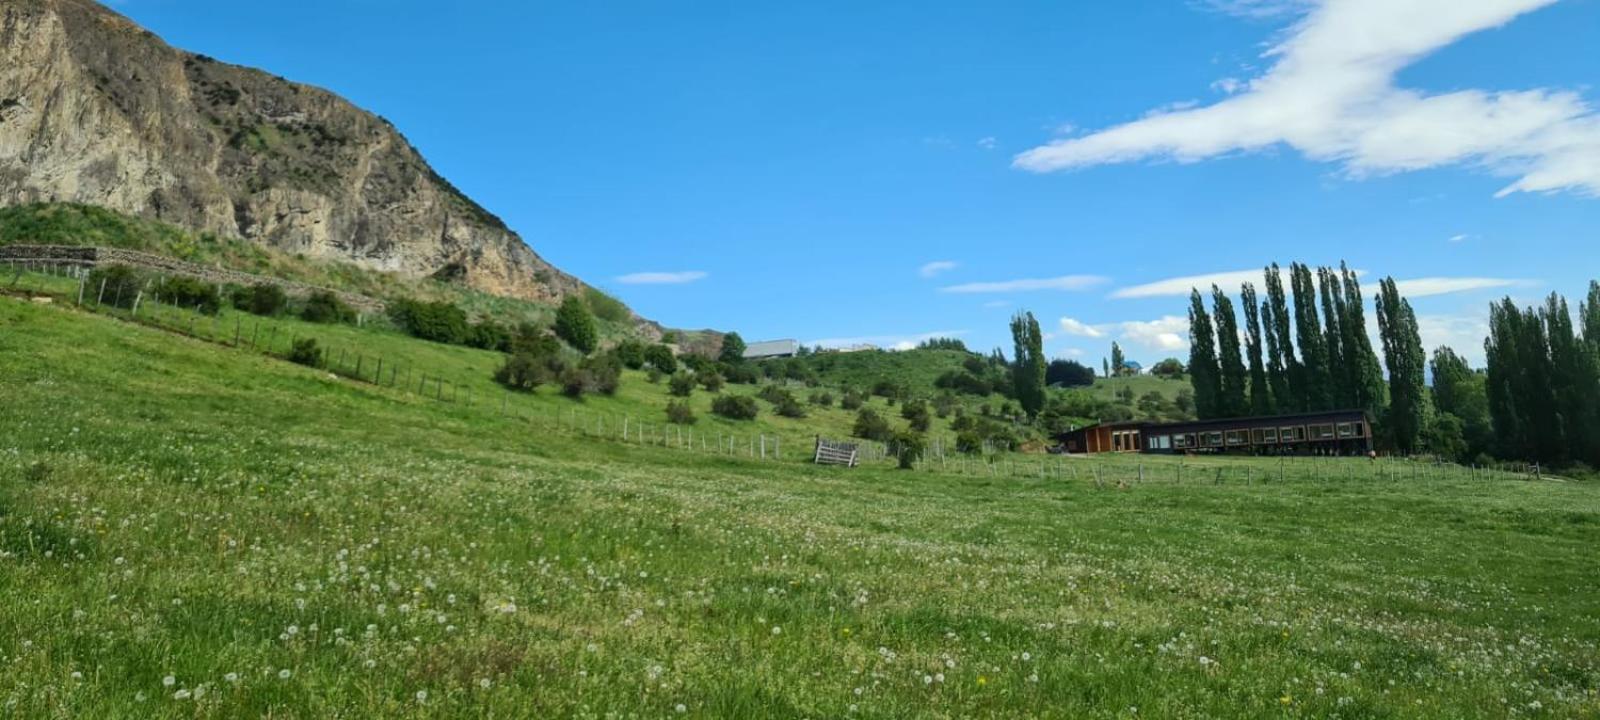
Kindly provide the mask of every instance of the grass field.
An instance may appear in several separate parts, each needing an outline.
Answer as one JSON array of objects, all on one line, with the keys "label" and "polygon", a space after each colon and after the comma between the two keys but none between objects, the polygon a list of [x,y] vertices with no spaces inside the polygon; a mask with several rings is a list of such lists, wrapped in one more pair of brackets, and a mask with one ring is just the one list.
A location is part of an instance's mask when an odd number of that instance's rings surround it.
[{"label": "grass field", "polygon": [[[0,715],[19,717],[1055,717],[1600,717],[1600,595],[1595,586],[1600,494],[1593,483],[1467,479],[1458,472],[1395,480],[1358,461],[1333,461],[1287,479],[1259,477],[1253,482],[1149,482],[1099,488],[1086,474],[1000,477],[812,467],[581,438],[486,403],[443,403],[103,316],[0,297]],[[439,373],[483,375],[483,357],[393,336],[395,352]],[[659,389],[631,377],[615,403],[645,408]],[[1113,466],[1163,476],[1175,466],[1127,457]]]}]

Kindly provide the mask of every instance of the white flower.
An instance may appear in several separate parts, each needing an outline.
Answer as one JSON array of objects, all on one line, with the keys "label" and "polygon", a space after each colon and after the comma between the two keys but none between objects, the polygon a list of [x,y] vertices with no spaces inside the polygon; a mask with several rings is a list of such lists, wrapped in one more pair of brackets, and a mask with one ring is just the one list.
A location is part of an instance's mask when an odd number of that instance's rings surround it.
[{"label": "white flower", "polygon": [[415,695],[417,702],[422,703],[426,701],[428,697],[428,692],[425,690],[418,690]]},{"label": "white flower", "polygon": [[173,696],[175,700],[181,700],[188,699],[191,694],[189,690],[185,689],[180,689],[175,692]]},{"label": "white flower", "polygon": [[1030,652],[1025,651],[1021,653],[1021,659],[1026,662],[1031,661],[1032,657]]},{"label": "white flower", "polygon": [[922,679],[925,685],[931,685],[933,681],[933,677],[929,675],[924,675]]},{"label": "white flower", "polygon": [[278,671],[278,678],[281,680],[286,680],[290,678],[292,674],[290,669],[285,668]]},{"label": "white flower", "polygon": [[162,683],[164,687],[170,687],[176,684],[176,678],[172,675],[168,675],[163,678]]},{"label": "white flower", "polygon": [[234,672],[228,672],[224,677],[225,681],[232,683],[237,683],[239,678],[238,674]]},{"label": "white flower", "polygon": [[686,705],[682,703],[677,703],[674,708],[675,712],[680,714],[685,713],[687,709]]},{"label": "white flower", "polygon": [[479,686],[484,689],[488,689],[492,686],[492,681],[487,678],[483,678],[479,680]]},{"label": "white flower", "polygon": [[775,635],[780,635],[782,631],[780,626],[773,626],[771,629],[771,634],[777,636]]}]

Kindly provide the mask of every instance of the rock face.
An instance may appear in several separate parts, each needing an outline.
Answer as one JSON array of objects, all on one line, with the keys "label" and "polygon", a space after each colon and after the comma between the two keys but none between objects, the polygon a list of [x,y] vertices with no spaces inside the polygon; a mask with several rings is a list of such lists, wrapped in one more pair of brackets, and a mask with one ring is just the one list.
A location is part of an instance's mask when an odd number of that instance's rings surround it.
[{"label": "rock face", "polygon": [[240,237],[308,256],[352,261],[368,268],[453,279],[489,293],[550,302],[585,289],[580,281],[545,262],[494,216],[441,178],[391,124],[329,92],[172,48],[148,31],[91,0],[0,0],[0,203],[67,201],[95,204],[221,235]]}]

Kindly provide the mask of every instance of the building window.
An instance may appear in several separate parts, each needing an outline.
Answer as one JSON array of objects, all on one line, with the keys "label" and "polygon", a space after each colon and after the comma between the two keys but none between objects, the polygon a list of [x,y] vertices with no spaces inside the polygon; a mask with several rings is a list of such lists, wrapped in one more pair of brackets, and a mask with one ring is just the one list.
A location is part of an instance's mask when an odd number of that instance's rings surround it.
[{"label": "building window", "polygon": [[1335,430],[1334,425],[1330,424],[1309,425],[1309,437],[1314,441],[1321,441],[1335,439]]},{"label": "building window", "polygon": [[1221,447],[1223,444],[1223,433],[1218,431],[1206,432],[1201,435],[1202,444],[1206,447]]},{"label": "building window", "polygon": [[1340,439],[1352,438],[1357,436],[1354,423],[1340,423],[1337,427],[1337,432]]},{"label": "building window", "polygon": [[1351,424],[1353,429],[1353,433],[1352,437],[1356,437],[1359,438],[1367,436],[1366,428],[1364,422],[1353,422]]},{"label": "building window", "polygon": [[1252,440],[1254,444],[1273,444],[1277,442],[1277,438],[1278,432],[1276,428],[1257,428],[1252,430]]},{"label": "building window", "polygon": [[1249,445],[1248,431],[1242,430],[1234,430],[1232,431],[1227,431],[1226,436],[1227,445],[1231,447]]},{"label": "building window", "polygon": [[1172,438],[1173,446],[1178,449],[1185,449],[1193,446],[1193,435],[1173,435]]},{"label": "building window", "polygon": [[1295,426],[1291,427],[1284,427],[1280,429],[1279,441],[1283,443],[1292,443],[1303,442],[1306,438],[1306,429],[1302,426]]}]

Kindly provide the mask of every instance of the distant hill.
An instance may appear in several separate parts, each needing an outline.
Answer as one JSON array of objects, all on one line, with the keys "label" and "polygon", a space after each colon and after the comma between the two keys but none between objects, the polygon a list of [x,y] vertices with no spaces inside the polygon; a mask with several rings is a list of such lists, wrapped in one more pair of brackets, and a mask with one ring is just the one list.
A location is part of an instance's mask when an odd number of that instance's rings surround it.
[{"label": "distant hill", "polygon": [[972,355],[956,350],[913,349],[902,351],[875,350],[850,352],[824,352],[804,358],[807,365],[815,371],[822,382],[829,385],[854,387],[868,389],[880,380],[889,380],[922,391],[931,391],[938,376],[950,371],[961,369],[963,362]]},{"label": "distant hill", "polygon": [[443,179],[392,124],[327,91],[174,48],[134,22],[91,0],[0,0],[0,206],[50,201],[93,204],[224,238],[237,238],[294,255],[397,273],[409,278],[439,278],[490,294],[548,303],[589,290],[584,283],[547,263],[496,216]]}]

